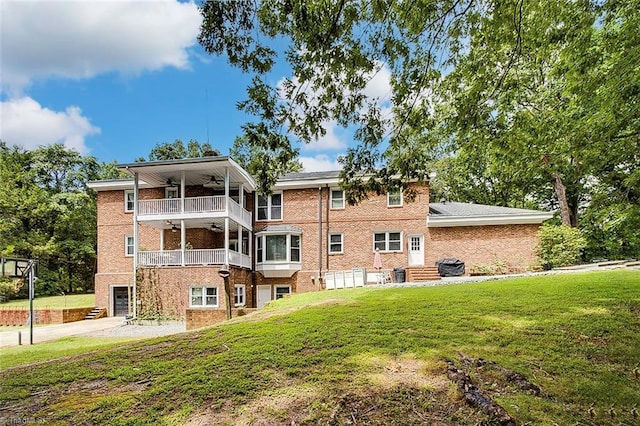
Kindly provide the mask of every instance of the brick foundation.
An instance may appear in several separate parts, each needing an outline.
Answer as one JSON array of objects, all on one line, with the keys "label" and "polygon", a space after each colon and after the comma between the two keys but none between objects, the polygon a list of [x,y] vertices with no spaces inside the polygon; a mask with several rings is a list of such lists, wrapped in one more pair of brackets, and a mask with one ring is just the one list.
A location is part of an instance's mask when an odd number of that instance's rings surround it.
[{"label": "brick foundation", "polygon": [[[220,309],[196,308],[190,308],[186,310],[186,329],[190,330],[216,324],[226,320],[226,310]],[[232,318],[243,316],[255,311],[257,309],[249,308],[232,308]]]}]

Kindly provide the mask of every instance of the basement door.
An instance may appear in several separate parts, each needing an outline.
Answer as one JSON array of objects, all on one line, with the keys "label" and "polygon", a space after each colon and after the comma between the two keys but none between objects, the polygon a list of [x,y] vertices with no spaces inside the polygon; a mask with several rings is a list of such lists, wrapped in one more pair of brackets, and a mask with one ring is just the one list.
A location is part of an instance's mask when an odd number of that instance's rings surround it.
[{"label": "basement door", "polygon": [[129,311],[129,287],[112,287],[113,291],[113,316],[123,316],[128,315]]},{"label": "basement door", "polygon": [[262,308],[266,305],[265,304],[271,301],[271,285],[258,285],[257,288],[257,308]]},{"label": "basement door", "polygon": [[408,235],[408,266],[424,266],[424,235]]}]

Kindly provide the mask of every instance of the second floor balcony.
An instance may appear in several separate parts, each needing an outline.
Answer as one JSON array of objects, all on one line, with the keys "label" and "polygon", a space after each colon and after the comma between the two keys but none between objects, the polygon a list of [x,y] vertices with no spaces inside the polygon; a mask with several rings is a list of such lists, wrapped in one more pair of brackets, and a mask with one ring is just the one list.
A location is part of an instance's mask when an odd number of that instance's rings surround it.
[{"label": "second floor balcony", "polygon": [[233,250],[217,249],[188,249],[186,250],[168,250],[140,251],[138,254],[138,264],[141,266],[185,266],[198,265],[202,266],[215,265],[229,265],[247,268],[251,268],[251,260],[250,256]]},{"label": "second floor balcony", "polygon": [[138,220],[142,221],[149,220],[168,220],[182,218],[188,218],[223,217],[227,216],[246,227],[252,227],[252,213],[241,207],[236,201],[229,197],[222,195],[214,195],[212,196],[205,196],[178,198],[169,198],[145,200],[138,201]]}]

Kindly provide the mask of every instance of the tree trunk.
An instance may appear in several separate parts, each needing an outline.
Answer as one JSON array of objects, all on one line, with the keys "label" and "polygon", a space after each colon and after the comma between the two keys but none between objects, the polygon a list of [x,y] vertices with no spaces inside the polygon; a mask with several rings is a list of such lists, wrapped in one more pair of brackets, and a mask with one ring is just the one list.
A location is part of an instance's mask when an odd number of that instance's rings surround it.
[{"label": "tree trunk", "polygon": [[568,204],[566,192],[566,188],[558,172],[554,172],[554,190],[558,199],[561,215],[562,223],[568,226],[572,226],[571,211]]}]

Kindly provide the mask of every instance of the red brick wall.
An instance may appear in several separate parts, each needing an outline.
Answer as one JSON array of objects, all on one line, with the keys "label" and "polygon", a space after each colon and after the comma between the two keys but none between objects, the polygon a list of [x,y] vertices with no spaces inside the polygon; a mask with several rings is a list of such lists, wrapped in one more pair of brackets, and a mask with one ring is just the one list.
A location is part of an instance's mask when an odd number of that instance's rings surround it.
[{"label": "red brick wall", "polygon": [[[302,269],[290,278],[264,278],[260,273],[256,273],[257,284],[288,284],[292,286],[292,292],[314,291],[318,289],[311,278],[318,275],[318,270],[344,270],[361,267],[373,270],[373,233],[377,231],[402,231],[402,251],[395,253],[382,253],[384,268],[406,267],[408,262],[407,236],[411,234],[426,234],[426,219],[428,212],[429,193],[427,185],[413,185],[418,194],[415,201],[410,203],[405,200],[402,207],[387,207],[387,195],[373,196],[355,206],[345,205],[345,209],[331,209],[328,203],[329,192],[326,187],[322,189],[322,232],[320,238],[322,242],[322,262],[319,266],[318,207],[319,189],[283,190],[283,221],[256,221],[256,232],[270,224],[290,224],[302,229]],[[343,254],[328,254],[327,244],[327,232],[332,233],[343,233]]]},{"label": "red brick wall", "polygon": [[492,265],[505,262],[510,272],[520,272],[528,269],[537,262],[534,250],[536,243],[536,234],[540,225],[531,225],[502,225],[463,227],[429,228],[425,248],[428,265],[434,265],[435,261],[442,258],[457,258],[465,262],[467,273],[477,265]]},{"label": "red brick wall", "polygon": [[[70,309],[38,309],[34,310],[35,324],[59,324],[83,320],[86,316],[94,308],[74,308]],[[0,325],[15,326],[26,325],[29,317],[29,310],[16,308],[0,308]]]},{"label": "red brick wall", "polygon": [[[218,310],[199,308],[189,308],[186,312],[186,330],[190,330],[219,323],[226,320],[226,310]],[[244,316],[256,310],[255,309],[243,308],[232,308],[232,318]]]},{"label": "red brick wall", "polygon": [[[147,276],[155,276],[144,282],[138,282],[138,295],[145,291],[145,286],[153,285],[158,298],[153,302],[158,304],[162,313],[168,316],[184,318],[190,302],[190,288],[199,286],[216,287],[218,296],[218,308],[201,308],[205,310],[221,310],[224,314],[226,307],[224,284],[218,273],[220,267],[186,266],[184,267],[172,267],[142,268]],[[251,273],[245,270],[232,268],[230,278],[231,290],[237,284],[244,284],[246,293],[245,298],[247,302],[247,307],[252,307],[251,303],[253,295],[251,285]],[[153,303],[148,302],[145,297],[140,296],[139,314],[144,314]]]}]

